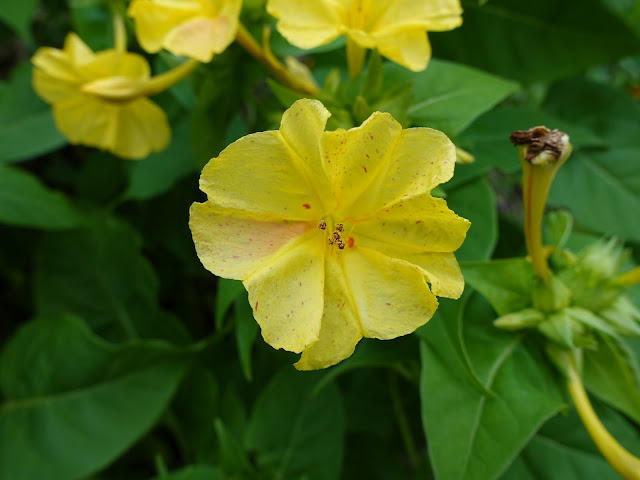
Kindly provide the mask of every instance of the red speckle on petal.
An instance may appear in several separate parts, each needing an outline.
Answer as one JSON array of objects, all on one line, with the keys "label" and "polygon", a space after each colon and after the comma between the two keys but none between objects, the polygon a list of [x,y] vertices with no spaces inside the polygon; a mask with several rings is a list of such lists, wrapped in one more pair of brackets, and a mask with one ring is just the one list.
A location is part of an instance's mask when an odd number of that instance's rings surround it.
[{"label": "red speckle on petal", "polygon": [[258,305],[259,301],[256,301],[254,308],[255,311],[259,310],[258,309]]},{"label": "red speckle on petal", "polygon": [[306,209],[310,209],[312,207],[308,204],[303,204],[302,206]]},{"label": "red speckle on petal", "polygon": [[370,158],[369,154],[365,154],[367,158]]},{"label": "red speckle on petal", "polygon": [[421,220],[417,220],[416,223],[417,224],[419,224],[423,222]]},{"label": "red speckle on petal", "polygon": [[367,173],[368,173],[368,171],[366,167],[364,166],[363,165],[364,172]]},{"label": "red speckle on petal", "polygon": [[374,138],[372,134],[369,135],[371,140],[375,139]]},{"label": "red speckle on petal", "polygon": [[354,245],[355,241],[353,237],[350,237],[348,240],[347,244],[349,248],[352,248]]},{"label": "red speckle on petal", "polygon": [[391,304],[387,302],[386,305],[388,306],[392,305]]}]

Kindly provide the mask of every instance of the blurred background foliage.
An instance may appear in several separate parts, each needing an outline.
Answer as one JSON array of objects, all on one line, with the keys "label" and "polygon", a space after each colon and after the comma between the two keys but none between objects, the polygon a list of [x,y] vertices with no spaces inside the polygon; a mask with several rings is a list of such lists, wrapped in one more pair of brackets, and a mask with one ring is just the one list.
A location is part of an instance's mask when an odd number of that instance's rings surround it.
[{"label": "blurred background foliage", "polygon": [[[296,355],[274,350],[262,341],[241,284],[209,275],[196,256],[187,224],[189,204],[205,197],[197,188],[200,169],[229,143],[250,132],[277,128],[283,111],[299,96],[266,77],[263,68],[235,43],[179,85],[153,98],[169,115],[173,136],[170,147],[135,163],[90,148],[69,145],[55,127],[50,107],[32,92],[30,57],[40,45],[59,48],[67,32],[74,30],[94,49],[110,48],[113,41],[109,4],[101,0],[0,0],[0,478],[13,480],[132,479],[194,480],[237,479],[373,479],[432,478],[446,480],[618,478],[590,440],[569,404],[562,382],[534,337],[513,336],[491,326],[497,315],[469,286],[460,301],[443,300],[435,317],[415,334],[387,342],[363,340],[351,358],[323,372],[296,372],[292,366]],[[464,1],[463,27],[450,32],[429,34],[435,55],[426,71],[417,74],[372,55],[366,72],[348,80],[343,40],[308,52],[292,47],[273,29],[271,44],[276,56],[295,55],[309,65],[323,90],[318,96],[332,112],[329,128],[356,126],[375,110],[389,111],[405,126],[428,126],[442,130],[476,158],[473,164],[461,165],[442,192],[452,209],[473,222],[466,242],[456,255],[461,263],[524,255],[519,177],[520,165],[508,138],[512,131],[542,124],[569,132],[575,152],[552,186],[551,207],[571,210],[576,223],[575,243],[605,234],[623,240],[637,263],[640,258],[640,3],[630,0]],[[639,340],[629,340],[587,363],[586,382],[606,426],[629,451],[640,454]],[[263,0],[244,0],[242,20],[252,32],[275,22],[265,12]],[[170,54],[148,55],[155,73],[178,63]],[[136,44],[129,25],[129,50],[144,53]],[[636,287],[633,301],[640,307],[640,290]]]}]

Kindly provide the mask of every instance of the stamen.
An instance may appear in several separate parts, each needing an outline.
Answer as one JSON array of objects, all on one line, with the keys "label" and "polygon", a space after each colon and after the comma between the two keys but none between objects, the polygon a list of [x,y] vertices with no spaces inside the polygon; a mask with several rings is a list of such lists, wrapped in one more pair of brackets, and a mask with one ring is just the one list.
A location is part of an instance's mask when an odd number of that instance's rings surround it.
[{"label": "stamen", "polygon": [[318,225],[318,228],[325,231],[327,224],[325,220],[321,220]]},{"label": "stamen", "polygon": [[345,248],[345,244],[341,239],[338,243],[338,247],[339,249],[343,249]]},{"label": "stamen", "polygon": [[337,223],[336,226],[336,231],[341,232],[344,230],[344,225],[341,223]]}]

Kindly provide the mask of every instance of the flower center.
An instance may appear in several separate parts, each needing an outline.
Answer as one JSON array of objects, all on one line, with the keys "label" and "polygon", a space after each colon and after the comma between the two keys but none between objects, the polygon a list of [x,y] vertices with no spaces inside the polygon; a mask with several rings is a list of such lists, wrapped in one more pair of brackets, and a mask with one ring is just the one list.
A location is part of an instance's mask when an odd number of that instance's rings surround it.
[{"label": "flower center", "polygon": [[327,234],[327,241],[330,247],[336,246],[338,249],[343,250],[346,246],[353,247],[355,242],[353,237],[346,231],[343,223],[336,223],[332,227],[329,221],[329,225],[326,220],[322,219],[318,224],[317,228],[326,232]]}]

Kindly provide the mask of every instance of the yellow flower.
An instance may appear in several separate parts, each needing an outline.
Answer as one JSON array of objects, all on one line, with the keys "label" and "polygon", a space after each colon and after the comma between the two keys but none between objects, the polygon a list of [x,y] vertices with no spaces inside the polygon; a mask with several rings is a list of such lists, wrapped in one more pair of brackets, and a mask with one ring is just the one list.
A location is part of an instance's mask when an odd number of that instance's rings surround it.
[{"label": "yellow flower", "polygon": [[242,2],[241,0],[133,0],[127,12],[135,21],[137,37],[142,47],[152,54],[164,48],[174,54],[188,56],[204,62],[209,62],[215,53],[222,53],[233,41],[236,34]]},{"label": "yellow flower", "polygon": [[141,87],[151,77],[148,62],[140,55],[111,49],[95,53],[76,35],[72,33],[67,36],[62,50],[48,47],[39,48],[32,60],[35,67],[33,73],[33,86],[37,93],[52,106],[57,128],[74,144],[82,144],[108,150],[121,157],[131,159],[145,158],[150,152],[165,149],[170,139],[170,128],[163,110],[144,96],[140,96]]},{"label": "yellow flower", "polygon": [[410,333],[428,321],[439,305],[434,294],[458,299],[465,285],[453,252],[462,244],[470,223],[448,209],[444,200],[430,196],[432,188],[452,177],[456,157],[454,144],[441,132],[426,128],[403,129],[389,114],[376,112],[358,128],[324,132],[329,113],[319,101],[302,99],[284,113],[280,129],[247,135],[229,146],[203,169],[199,187],[208,195],[208,201],[191,205],[190,226],[199,258],[207,269],[219,276],[242,280],[265,341],[274,347],[302,353],[297,369],[314,369],[328,367],[350,356],[362,336],[386,340]]},{"label": "yellow flower", "polygon": [[270,14],[279,19],[277,26],[278,30],[290,43],[301,48],[307,49],[326,44],[341,35],[347,35],[348,42],[360,48],[377,48],[381,55],[414,71],[425,70],[432,52],[425,32],[450,30],[461,25],[462,21],[461,16],[462,11],[459,0],[320,0],[310,1],[288,0],[268,0],[267,9]]}]

